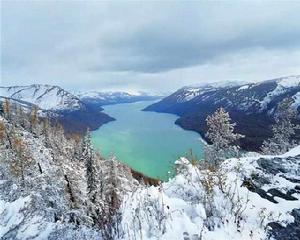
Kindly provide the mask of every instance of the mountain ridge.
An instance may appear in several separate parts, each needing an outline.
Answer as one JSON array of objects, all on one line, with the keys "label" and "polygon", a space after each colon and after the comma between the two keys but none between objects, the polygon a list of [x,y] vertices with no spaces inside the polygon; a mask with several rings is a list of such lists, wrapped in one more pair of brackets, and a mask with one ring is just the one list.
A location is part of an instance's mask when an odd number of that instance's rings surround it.
[{"label": "mountain ridge", "polygon": [[130,93],[123,91],[118,91],[114,92],[110,91],[108,92],[102,91],[98,91],[94,90],[96,91],[91,91],[83,93],[82,93],[78,95],[81,101],[95,109],[99,109],[99,106],[109,105],[123,103],[131,103],[139,101],[146,101],[155,100],[161,98],[160,96],[156,96],[140,92],[141,93],[135,94]]},{"label": "mountain ridge", "polygon": [[[258,151],[263,141],[272,135],[270,127],[274,122],[274,115],[279,102],[286,97],[292,97],[294,101],[293,107],[298,110],[298,115],[300,110],[300,75],[292,76],[279,78],[253,83],[246,84],[232,87],[233,86],[216,87],[210,86],[195,88],[189,87],[180,89],[160,101],[149,106],[144,109],[146,111],[153,111],[171,113],[178,115],[179,117],[175,123],[179,125],[185,129],[197,131],[205,138],[204,134],[207,130],[205,120],[208,115],[214,112],[217,108],[222,107],[229,112],[234,122],[237,122],[237,131],[247,136],[241,142],[242,147],[247,150]],[[300,137],[298,133],[295,137],[298,141]],[[295,121],[299,122],[299,118]]]},{"label": "mountain ridge", "polygon": [[54,86],[47,84],[34,84],[26,86],[20,86],[0,87],[0,95],[7,97],[32,103],[38,106],[42,109],[47,110],[58,110],[73,109],[77,109],[84,106],[83,105],[79,98],[73,95],[69,92],[58,86]]},{"label": "mountain ridge", "polygon": [[31,104],[37,107],[50,118],[53,123],[58,122],[63,126],[66,132],[71,134],[74,133],[84,134],[87,130],[87,129],[94,130],[106,123],[115,119],[102,112],[103,109],[100,107],[96,110],[92,108],[83,102],[76,96],[58,86],[54,86],[47,84],[33,84],[26,86],[22,86],[0,87],[0,96],[6,97],[9,100],[17,101]]}]

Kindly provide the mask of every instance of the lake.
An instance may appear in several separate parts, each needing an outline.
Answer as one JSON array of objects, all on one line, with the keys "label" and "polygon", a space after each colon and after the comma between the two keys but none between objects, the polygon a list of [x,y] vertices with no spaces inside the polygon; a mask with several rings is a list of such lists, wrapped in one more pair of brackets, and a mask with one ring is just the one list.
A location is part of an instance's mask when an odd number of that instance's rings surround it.
[{"label": "lake", "polygon": [[92,132],[92,141],[95,149],[99,151],[105,157],[115,155],[119,161],[142,173],[147,176],[164,180],[168,180],[170,173],[174,172],[174,163],[179,157],[188,155],[191,149],[196,156],[201,159],[203,155],[203,143],[199,134],[195,132],[185,130],[174,124],[178,116],[171,114],[140,111],[155,101],[144,101],[142,102],[120,104],[104,106],[104,112],[115,118],[117,120],[101,126],[98,130]]}]

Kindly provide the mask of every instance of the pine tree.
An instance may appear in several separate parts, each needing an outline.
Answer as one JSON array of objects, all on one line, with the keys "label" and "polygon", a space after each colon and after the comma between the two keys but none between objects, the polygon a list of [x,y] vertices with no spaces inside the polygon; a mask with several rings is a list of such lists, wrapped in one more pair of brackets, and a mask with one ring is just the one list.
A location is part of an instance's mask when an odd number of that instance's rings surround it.
[{"label": "pine tree", "polygon": [[45,145],[48,146],[49,140],[49,131],[50,125],[49,127],[49,122],[48,118],[44,118],[41,123],[42,123],[41,132],[42,136],[43,134]]},{"label": "pine tree", "polygon": [[263,142],[262,148],[261,149],[263,153],[268,154],[281,154],[286,152],[295,144],[291,140],[292,136],[294,135],[296,130],[300,128],[292,122],[297,116],[297,110],[292,108],[292,105],[294,101],[292,98],[286,98],[281,102],[280,102],[277,108],[275,115],[275,123],[272,127],[273,137]]},{"label": "pine tree", "polygon": [[227,112],[222,108],[220,108],[211,115],[207,117],[206,122],[207,122],[208,130],[206,136],[212,143],[212,145],[208,146],[208,150],[206,150],[206,156],[208,161],[217,165],[219,161],[226,157],[225,154],[231,154],[236,151],[236,147],[231,145],[239,139],[243,137],[243,135],[235,133],[234,132],[235,123],[231,123],[231,119],[228,112]]},{"label": "pine tree", "polygon": [[101,211],[103,218],[100,224],[102,229],[104,229],[103,233],[105,237],[109,239],[114,239],[112,237],[116,232],[118,221],[118,213],[117,211],[121,203],[121,195],[120,191],[122,186],[121,187],[120,176],[123,174],[119,170],[119,165],[115,157],[111,157],[105,161],[106,168],[105,175],[101,177],[103,188],[103,205]]},{"label": "pine tree", "polygon": [[24,112],[22,107],[19,105],[17,105],[16,108],[15,116],[18,122],[18,124],[25,128],[26,126],[26,121],[25,112]]},{"label": "pine tree", "polygon": [[82,145],[82,155],[81,160],[84,161],[84,162],[86,166],[87,184],[88,192],[93,195],[95,190],[96,190],[96,180],[97,170],[95,164],[93,150],[91,140],[91,135],[89,130],[87,130],[87,132],[83,140]]},{"label": "pine tree", "polygon": [[0,120],[0,143],[4,141],[5,133],[5,127],[4,122]]},{"label": "pine tree", "polygon": [[11,113],[10,110],[10,104],[8,99],[4,99],[6,100],[2,103],[3,114],[4,112],[4,117],[10,120]]},{"label": "pine tree", "polygon": [[12,161],[11,168],[12,172],[17,176],[20,176],[22,181],[22,184],[24,184],[25,176],[24,172],[27,167],[29,167],[32,161],[31,156],[30,156],[26,147],[26,145],[23,140],[19,137],[18,136],[14,136],[13,138],[12,145],[13,149],[12,149],[16,155],[16,158]]},{"label": "pine tree", "polygon": [[31,132],[35,132],[34,131],[37,125],[38,121],[38,110],[37,106],[34,105],[31,109],[30,116],[30,128]]}]

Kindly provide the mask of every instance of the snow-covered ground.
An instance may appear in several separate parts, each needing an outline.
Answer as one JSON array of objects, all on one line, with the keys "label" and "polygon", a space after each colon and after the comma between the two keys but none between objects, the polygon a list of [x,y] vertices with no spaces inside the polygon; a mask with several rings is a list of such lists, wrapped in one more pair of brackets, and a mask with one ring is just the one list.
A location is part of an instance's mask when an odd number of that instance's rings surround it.
[{"label": "snow-covered ground", "polygon": [[[183,239],[187,240],[200,239],[204,240],[231,239],[243,240],[266,239],[270,230],[269,223],[276,222],[284,226],[294,222],[294,217],[290,214],[293,209],[300,208],[300,191],[295,192],[290,196],[292,200],[287,200],[271,194],[275,191],[269,189],[276,189],[285,194],[290,190],[295,189],[300,178],[300,146],[281,156],[263,156],[259,155],[237,159],[228,159],[222,165],[220,170],[215,173],[205,170],[200,170],[196,167],[191,165],[186,159],[182,158],[177,163],[181,171],[176,177],[158,187],[141,187],[133,194],[126,197],[123,202],[122,212],[123,218],[121,226],[123,234],[122,239]],[[262,168],[258,163],[264,159],[272,163],[272,159],[280,159],[286,171],[272,173],[267,169]],[[252,183],[259,189],[270,197],[274,202],[261,197],[257,192],[248,190],[251,186]],[[292,161],[287,159],[299,156]],[[296,181],[287,180],[287,178]]]}]

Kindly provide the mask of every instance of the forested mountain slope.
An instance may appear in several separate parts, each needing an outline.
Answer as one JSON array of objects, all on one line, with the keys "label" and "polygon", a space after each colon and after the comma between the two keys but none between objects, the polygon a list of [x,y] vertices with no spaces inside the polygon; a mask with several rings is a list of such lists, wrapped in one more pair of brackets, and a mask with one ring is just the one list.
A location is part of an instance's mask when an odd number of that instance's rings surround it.
[{"label": "forested mountain slope", "polygon": [[37,112],[15,112],[11,106],[8,111],[0,112],[0,239],[101,239],[105,236],[114,234],[116,213],[124,194],[133,191],[138,183],[132,178],[130,169],[113,159],[105,160],[93,151],[89,137],[83,138],[77,135],[66,138],[62,127],[49,125],[47,118],[38,118]]},{"label": "forested mountain slope", "polygon": [[[294,99],[293,108],[298,109],[298,116],[300,112],[300,76],[294,76],[286,77],[255,83],[244,84],[238,86],[230,84],[231,85],[217,86],[210,85],[199,87],[185,87],[179,90],[157,103],[152,104],[145,109],[147,111],[152,111],[172,113],[176,114],[181,117],[175,123],[186,129],[198,131],[203,137],[207,129],[205,120],[207,116],[213,112],[218,108],[222,107],[229,112],[231,117],[237,124],[236,130],[247,137],[241,140],[241,144],[244,149],[251,150],[258,150],[264,140],[271,136],[271,130],[270,126],[274,123],[274,116],[278,105],[283,99],[288,97]],[[300,139],[299,131],[294,137],[298,140]],[[300,119],[299,116],[295,121],[299,123]]]}]

